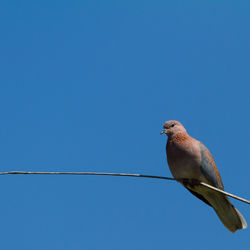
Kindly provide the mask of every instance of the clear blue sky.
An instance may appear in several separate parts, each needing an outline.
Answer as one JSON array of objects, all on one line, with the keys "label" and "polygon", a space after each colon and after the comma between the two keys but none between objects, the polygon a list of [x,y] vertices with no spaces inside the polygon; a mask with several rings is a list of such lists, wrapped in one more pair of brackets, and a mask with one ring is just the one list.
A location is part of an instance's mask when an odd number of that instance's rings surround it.
[{"label": "clear blue sky", "polygon": [[[250,1],[54,1],[12,1],[2,0],[0,4],[1,37],[0,80],[0,161],[1,171],[16,170],[45,171],[93,171],[138,173],[171,176],[166,162],[165,149],[166,137],[159,134],[165,120],[174,119],[182,122],[190,134],[204,143],[212,152],[222,176],[226,190],[250,199],[249,183],[250,173],[249,118],[250,96],[250,31]],[[159,180],[113,177],[56,176],[2,176],[0,181],[1,199],[1,221],[0,225],[1,249],[8,250],[18,249],[31,250],[93,250],[106,249],[111,250],[220,249],[249,249],[249,229],[232,234],[222,225],[212,209],[190,194],[177,183]],[[250,226],[250,206],[233,200],[234,205],[242,212]]]}]

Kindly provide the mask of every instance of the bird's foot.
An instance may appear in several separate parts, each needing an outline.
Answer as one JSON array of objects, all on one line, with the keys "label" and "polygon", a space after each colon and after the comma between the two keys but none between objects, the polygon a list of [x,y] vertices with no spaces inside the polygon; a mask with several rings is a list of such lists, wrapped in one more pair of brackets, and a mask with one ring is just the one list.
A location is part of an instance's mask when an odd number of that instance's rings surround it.
[{"label": "bird's foot", "polygon": [[201,183],[200,182],[200,181],[196,179],[191,179],[183,178],[181,181],[184,186],[188,187],[193,188]]}]

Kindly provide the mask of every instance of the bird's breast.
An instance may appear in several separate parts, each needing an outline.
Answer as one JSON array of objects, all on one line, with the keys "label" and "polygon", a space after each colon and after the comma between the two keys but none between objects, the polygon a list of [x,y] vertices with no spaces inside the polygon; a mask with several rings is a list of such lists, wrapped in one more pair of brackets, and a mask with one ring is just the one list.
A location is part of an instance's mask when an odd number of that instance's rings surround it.
[{"label": "bird's breast", "polygon": [[199,179],[199,180],[203,179],[202,176],[202,172],[201,174],[200,167],[201,157],[199,149],[199,145],[195,140],[193,141],[189,138],[188,140],[184,140],[180,143],[177,141],[168,141],[166,149],[167,153],[167,159],[170,170],[172,174],[175,178],[188,178]]}]

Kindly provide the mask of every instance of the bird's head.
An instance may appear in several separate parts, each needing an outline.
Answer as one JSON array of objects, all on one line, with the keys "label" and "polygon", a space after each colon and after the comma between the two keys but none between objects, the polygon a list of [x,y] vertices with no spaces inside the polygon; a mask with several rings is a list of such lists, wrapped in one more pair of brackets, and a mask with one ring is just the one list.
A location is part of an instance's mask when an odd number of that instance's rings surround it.
[{"label": "bird's head", "polygon": [[165,124],[163,125],[163,129],[161,133],[162,134],[166,134],[168,136],[172,136],[178,133],[186,133],[186,131],[183,125],[179,122],[174,120],[172,120],[165,122]]}]

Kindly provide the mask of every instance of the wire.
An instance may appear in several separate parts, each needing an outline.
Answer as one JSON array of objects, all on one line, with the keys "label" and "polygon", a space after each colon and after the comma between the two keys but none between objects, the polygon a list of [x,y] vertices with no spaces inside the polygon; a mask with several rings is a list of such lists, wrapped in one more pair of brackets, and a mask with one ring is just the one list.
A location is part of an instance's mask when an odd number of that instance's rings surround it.
[{"label": "wire", "polygon": [[232,198],[236,199],[245,203],[250,204],[250,201],[222,190],[203,182],[197,181],[199,180],[184,179],[180,179],[168,177],[158,176],[139,174],[118,173],[111,173],[91,172],[42,172],[22,171],[10,171],[6,172],[0,172],[0,175],[18,175],[16,174],[23,175],[93,175],[98,176],[96,175],[103,176],[112,176],[131,177],[135,177],[148,178],[159,179],[177,181],[182,183],[182,184],[186,183],[190,181],[191,185],[200,185],[206,187],[210,189],[228,196]]}]

